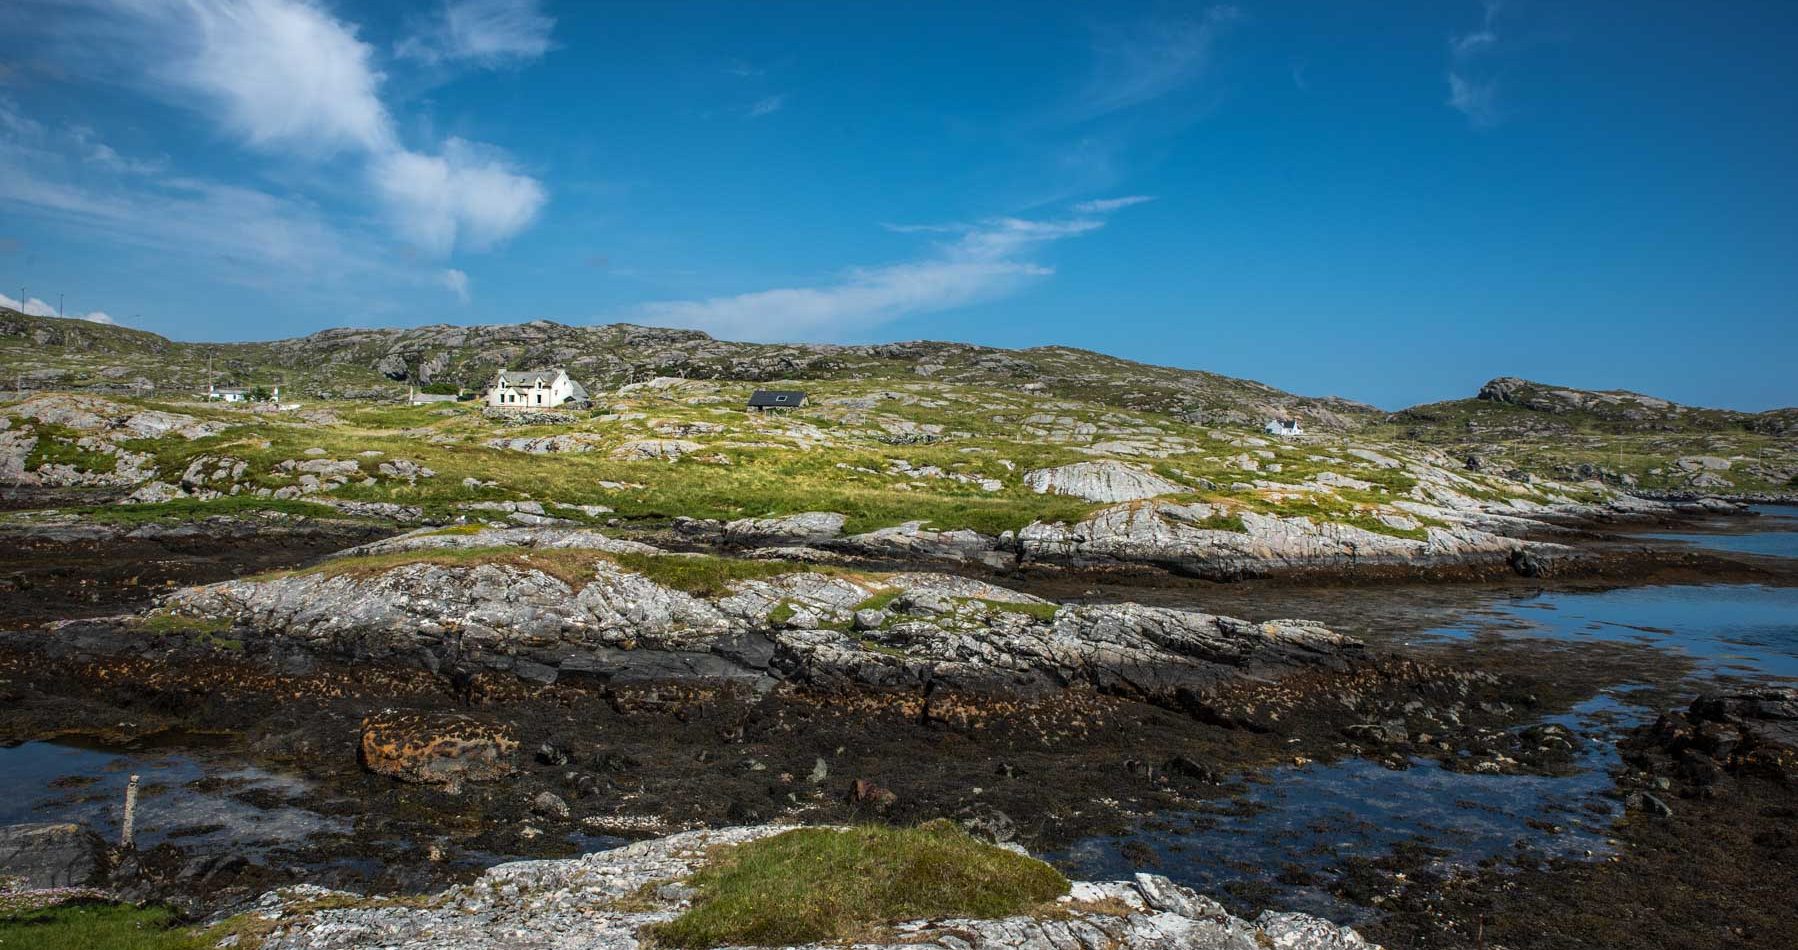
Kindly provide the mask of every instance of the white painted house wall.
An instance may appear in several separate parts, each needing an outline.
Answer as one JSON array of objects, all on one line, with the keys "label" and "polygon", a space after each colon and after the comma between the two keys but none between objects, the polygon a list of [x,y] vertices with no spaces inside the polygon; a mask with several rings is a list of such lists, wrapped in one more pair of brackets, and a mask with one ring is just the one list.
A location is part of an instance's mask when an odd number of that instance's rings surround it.
[{"label": "white painted house wall", "polygon": [[500,372],[486,394],[486,404],[491,407],[509,409],[544,409],[556,407],[576,398],[585,398],[584,392],[568,375],[565,370],[559,369],[552,371]]}]

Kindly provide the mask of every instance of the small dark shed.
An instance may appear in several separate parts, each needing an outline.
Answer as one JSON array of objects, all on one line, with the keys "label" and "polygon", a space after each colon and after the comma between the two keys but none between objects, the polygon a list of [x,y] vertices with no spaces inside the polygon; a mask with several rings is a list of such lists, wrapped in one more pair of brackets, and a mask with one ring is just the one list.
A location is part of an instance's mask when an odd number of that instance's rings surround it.
[{"label": "small dark shed", "polygon": [[747,406],[749,410],[760,411],[789,409],[803,406],[807,398],[805,393],[800,391],[786,391],[756,390],[749,399]]}]

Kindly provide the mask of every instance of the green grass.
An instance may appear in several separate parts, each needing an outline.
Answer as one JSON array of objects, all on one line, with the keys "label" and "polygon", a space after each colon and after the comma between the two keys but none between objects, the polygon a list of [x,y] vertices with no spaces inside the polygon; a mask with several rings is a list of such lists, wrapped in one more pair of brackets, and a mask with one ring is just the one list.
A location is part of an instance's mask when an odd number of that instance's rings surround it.
[{"label": "green grass", "polygon": [[1052,621],[1060,608],[1060,604],[1050,603],[1012,602],[993,600],[982,598],[972,598],[993,610],[1024,615],[1045,622]]},{"label": "green grass", "polygon": [[699,596],[717,596],[727,593],[731,585],[740,581],[766,578],[808,571],[850,577],[856,576],[854,572],[827,566],[803,564],[785,561],[726,558],[710,556],[620,554],[611,556],[612,560],[622,567],[642,574],[659,584]]},{"label": "green grass", "polygon": [[149,634],[184,636],[197,643],[231,651],[240,651],[244,648],[242,639],[221,636],[232,628],[231,621],[222,618],[194,617],[163,611],[155,611],[143,617],[139,624],[140,629]]},{"label": "green grass", "polygon": [[676,919],[648,929],[659,945],[683,948],[706,948],[732,944],[773,945],[869,939],[889,925],[919,918],[947,917],[995,918],[1030,912],[1066,893],[1070,884],[1062,875],[1044,862],[979,842],[951,822],[939,821],[912,828],[864,826],[847,830],[801,829],[723,850],[687,882],[699,891],[692,907]]},{"label": "green grass", "polygon": [[47,464],[66,464],[79,471],[95,473],[110,473],[116,470],[117,460],[114,455],[83,448],[74,443],[84,435],[78,431],[55,425],[38,423],[34,430],[37,440],[26,460],[26,469],[34,469]]},{"label": "green grass", "polygon": [[74,903],[40,910],[0,916],[0,950],[210,950],[212,941],[181,925],[173,911],[162,907],[136,907],[118,904]]},{"label": "green grass", "polygon": [[706,597],[723,595],[737,582],[808,571],[860,578],[858,573],[838,568],[783,561],[725,558],[706,555],[615,553],[581,549],[537,549],[495,545],[469,548],[405,551],[336,558],[296,571],[285,571],[262,575],[263,579],[294,574],[350,575],[370,576],[413,563],[457,567],[497,564],[542,571],[578,589],[593,579],[598,562],[609,562],[645,576],[663,586]]},{"label": "green grass", "polygon": [[894,588],[877,592],[855,606],[855,611],[868,610],[883,610],[904,593],[902,589]]}]

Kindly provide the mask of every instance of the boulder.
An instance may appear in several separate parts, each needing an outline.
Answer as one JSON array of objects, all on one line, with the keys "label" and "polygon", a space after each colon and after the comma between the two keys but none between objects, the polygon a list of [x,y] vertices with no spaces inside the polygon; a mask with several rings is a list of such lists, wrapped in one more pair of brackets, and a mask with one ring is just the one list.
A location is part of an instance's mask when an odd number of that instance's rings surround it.
[{"label": "boulder", "polygon": [[82,825],[70,823],[33,823],[0,827],[0,878],[21,878],[29,888],[79,887],[93,883],[105,868],[106,844],[98,835]]},{"label": "boulder", "polygon": [[612,458],[625,461],[648,460],[658,459],[671,461],[702,448],[699,443],[680,439],[644,439],[625,442],[614,449],[611,453]]},{"label": "boulder", "polygon": [[1024,475],[1024,483],[1037,493],[1068,495],[1096,502],[1110,503],[1132,501],[1188,491],[1187,487],[1140,468],[1119,461],[1104,460],[1075,463],[1053,468],[1032,470]]},{"label": "boulder", "polygon": [[723,527],[726,541],[741,544],[759,544],[771,542],[810,544],[831,540],[840,536],[847,519],[845,515],[833,512],[806,512],[782,517],[741,519],[729,522]]},{"label": "boulder", "polygon": [[485,722],[459,714],[411,712],[384,710],[362,720],[359,755],[364,766],[373,772],[411,783],[457,785],[465,781],[482,781],[500,778],[510,773],[519,744],[514,730],[507,725]]}]

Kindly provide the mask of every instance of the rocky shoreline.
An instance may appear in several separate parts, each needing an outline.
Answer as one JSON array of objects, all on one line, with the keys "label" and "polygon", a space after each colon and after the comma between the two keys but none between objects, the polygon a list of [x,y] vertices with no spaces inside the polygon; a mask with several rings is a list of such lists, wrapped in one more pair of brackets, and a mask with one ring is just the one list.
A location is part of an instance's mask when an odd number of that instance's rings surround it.
[{"label": "rocky shoreline", "polygon": [[[642,929],[672,920],[692,902],[693,890],[683,885],[716,849],[749,842],[792,830],[776,825],[689,832],[576,859],[498,865],[471,883],[413,902],[371,900],[307,887],[270,893],[249,912],[266,950],[480,950],[529,946],[546,950],[632,950],[642,945]],[[1109,947],[1118,950],[1260,950],[1373,950],[1354,930],[1301,914],[1265,912],[1252,922],[1233,916],[1211,900],[1158,875],[1140,874],[1130,882],[1075,882],[1067,895],[1038,914],[990,919],[938,919],[901,922],[890,926],[885,937],[857,943],[859,947],[1036,950],[1073,947]]]}]

